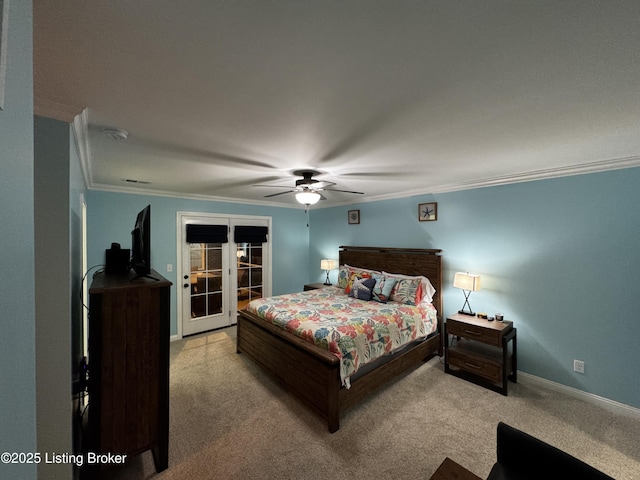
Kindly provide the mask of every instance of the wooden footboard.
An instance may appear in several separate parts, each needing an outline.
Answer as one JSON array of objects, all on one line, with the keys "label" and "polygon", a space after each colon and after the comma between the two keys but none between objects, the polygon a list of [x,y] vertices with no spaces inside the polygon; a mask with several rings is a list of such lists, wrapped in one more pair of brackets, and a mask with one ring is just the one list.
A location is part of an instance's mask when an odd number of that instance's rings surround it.
[{"label": "wooden footboard", "polygon": [[244,354],[280,381],[287,388],[327,421],[329,432],[338,431],[341,412],[354,405],[389,381],[405,371],[441,352],[441,332],[396,356],[380,367],[352,381],[351,388],[347,389],[341,386],[339,359],[334,355],[302,340],[246,311],[241,311],[238,316],[237,331],[237,352]]},{"label": "wooden footboard", "polygon": [[327,421],[331,433],[339,429],[339,395],[341,383],[339,359],[334,355],[305,342],[297,337],[245,311],[241,311],[238,316],[237,329],[237,352],[244,354],[271,374]]}]

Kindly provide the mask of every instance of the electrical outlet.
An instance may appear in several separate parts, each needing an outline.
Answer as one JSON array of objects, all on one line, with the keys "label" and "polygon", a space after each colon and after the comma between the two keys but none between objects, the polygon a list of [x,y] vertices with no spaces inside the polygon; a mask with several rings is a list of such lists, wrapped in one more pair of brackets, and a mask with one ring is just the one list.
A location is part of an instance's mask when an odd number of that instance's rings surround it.
[{"label": "electrical outlet", "polygon": [[585,365],[584,361],[574,359],[573,364],[573,371],[579,373],[584,374],[585,370]]},{"label": "electrical outlet", "polygon": [[173,265],[171,264],[167,264],[167,272],[172,272],[173,270]]}]

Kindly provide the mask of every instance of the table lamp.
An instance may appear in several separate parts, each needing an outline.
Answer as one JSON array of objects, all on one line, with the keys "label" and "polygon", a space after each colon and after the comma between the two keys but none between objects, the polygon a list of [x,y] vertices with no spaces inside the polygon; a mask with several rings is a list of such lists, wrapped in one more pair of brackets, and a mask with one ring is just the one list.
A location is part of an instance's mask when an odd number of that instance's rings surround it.
[{"label": "table lamp", "polygon": [[329,278],[329,274],[330,270],[336,269],[337,263],[335,260],[325,259],[322,260],[321,261],[321,269],[326,271],[326,279],[324,283],[324,285],[332,285]]},{"label": "table lamp", "polygon": [[480,275],[458,272],[455,273],[453,285],[456,288],[462,289],[465,297],[465,301],[462,308],[459,313],[467,315],[475,315],[475,313],[471,310],[470,305],[468,300],[469,296],[472,291],[479,291],[481,287]]}]

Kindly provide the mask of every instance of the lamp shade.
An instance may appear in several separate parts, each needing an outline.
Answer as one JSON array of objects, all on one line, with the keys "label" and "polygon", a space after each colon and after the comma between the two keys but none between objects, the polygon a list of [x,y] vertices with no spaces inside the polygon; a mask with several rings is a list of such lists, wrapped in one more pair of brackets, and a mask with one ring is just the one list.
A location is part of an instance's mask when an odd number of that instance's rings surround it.
[{"label": "lamp shade", "polygon": [[337,262],[334,260],[328,259],[325,259],[321,260],[321,270],[331,270],[335,269],[337,265],[336,266]]},{"label": "lamp shade", "polygon": [[305,205],[311,205],[315,204],[320,200],[321,196],[319,193],[312,191],[304,191],[296,193],[295,197],[298,202]]},{"label": "lamp shade", "polygon": [[455,273],[453,285],[454,287],[469,291],[479,291],[481,288],[481,280],[479,275],[472,274],[466,273],[459,272]]}]

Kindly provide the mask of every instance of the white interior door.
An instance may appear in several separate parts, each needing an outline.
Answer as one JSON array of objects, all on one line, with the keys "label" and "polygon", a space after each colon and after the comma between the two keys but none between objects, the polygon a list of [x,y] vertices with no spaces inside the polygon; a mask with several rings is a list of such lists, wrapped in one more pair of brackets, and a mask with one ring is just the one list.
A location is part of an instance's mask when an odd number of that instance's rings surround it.
[{"label": "white interior door", "polygon": [[[229,278],[230,264],[229,266],[230,246],[228,242],[204,242],[188,243],[185,236],[182,252],[181,272],[182,278],[182,335],[190,335],[230,325],[229,290],[230,292]],[[228,219],[209,218],[207,224],[224,227],[228,233]],[[194,222],[185,219],[185,231],[187,225]]]},{"label": "white interior door", "polygon": [[[237,310],[244,307],[250,300],[271,294],[271,277],[270,272],[271,246],[270,242],[254,241],[234,242],[234,229],[236,225],[266,227],[270,229],[270,217],[231,216],[204,214],[188,214],[178,212],[178,246],[181,253],[178,265],[178,274],[181,281],[181,292],[178,299],[179,314],[181,318],[179,334],[186,336],[232,325],[237,322]],[[225,242],[188,242],[186,232],[188,225],[225,227],[228,236]]]},{"label": "white interior door", "polygon": [[270,241],[240,241],[235,235],[235,226],[265,227],[269,230],[270,219],[266,218],[246,217],[231,219],[230,229],[231,229],[234,252],[231,262],[235,263],[235,273],[231,275],[232,303],[233,312],[243,309],[251,300],[271,295],[270,281],[271,249]]}]

